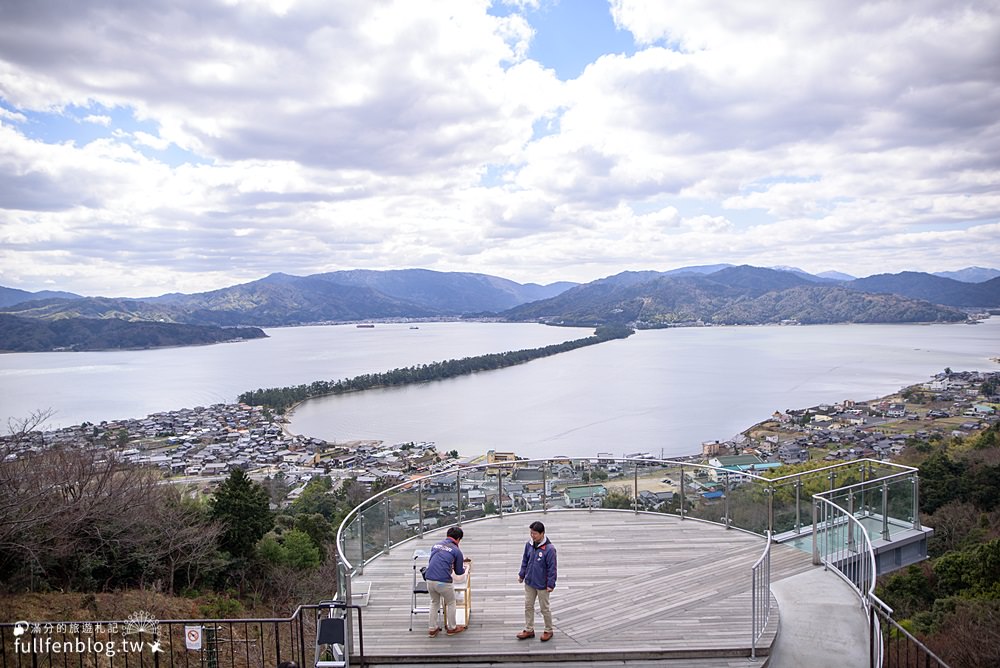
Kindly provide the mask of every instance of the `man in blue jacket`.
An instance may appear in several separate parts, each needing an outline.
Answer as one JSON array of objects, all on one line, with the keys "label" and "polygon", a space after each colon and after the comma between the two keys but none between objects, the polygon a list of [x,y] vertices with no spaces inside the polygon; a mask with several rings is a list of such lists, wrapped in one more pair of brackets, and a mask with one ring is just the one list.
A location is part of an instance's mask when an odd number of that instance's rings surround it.
[{"label": "man in blue jacket", "polygon": [[461,575],[465,574],[464,557],[458,545],[465,534],[460,527],[450,527],[447,532],[447,537],[433,546],[425,573],[430,599],[429,624],[428,636],[435,637],[442,630],[437,625],[437,616],[443,600],[445,612],[445,629],[448,636],[463,632],[467,627],[456,625],[456,599],[452,574]]},{"label": "man in blue jacket", "polygon": [[544,630],[540,638],[543,642],[551,639],[553,635],[553,627],[549,600],[549,596],[555,587],[557,576],[557,560],[555,546],[545,537],[545,528],[542,522],[536,521],[529,526],[530,541],[526,543],[517,580],[525,584],[525,627],[516,637],[520,640],[534,637],[535,602],[537,598],[544,625]]}]

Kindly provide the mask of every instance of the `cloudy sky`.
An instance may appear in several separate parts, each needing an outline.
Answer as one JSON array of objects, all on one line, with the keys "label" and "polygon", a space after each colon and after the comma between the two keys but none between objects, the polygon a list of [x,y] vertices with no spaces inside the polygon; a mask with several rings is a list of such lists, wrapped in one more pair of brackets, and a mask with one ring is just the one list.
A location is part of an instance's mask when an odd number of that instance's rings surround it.
[{"label": "cloudy sky", "polygon": [[1000,266],[1000,0],[800,0],[784,3],[704,0],[5,0],[0,5],[0,285],[30,290],[59,289],[87,295],[140,296],[210,290],[280,272],[301,275],[343,269],[421,268],[489,273],[521,282],[588,281],[619,272],[718,263],[795,266],[816,273],[834,269],[858,276],[907,270],[936,271]]}]

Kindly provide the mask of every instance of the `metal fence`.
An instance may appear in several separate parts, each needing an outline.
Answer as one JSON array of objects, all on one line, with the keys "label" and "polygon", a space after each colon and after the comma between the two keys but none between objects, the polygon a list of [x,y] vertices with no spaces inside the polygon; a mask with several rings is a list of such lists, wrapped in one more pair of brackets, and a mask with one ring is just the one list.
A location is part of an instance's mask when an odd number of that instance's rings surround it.
[{"label": "metal fence", "polygon": [[302,667],[313,665],[318,618],[329,614],[332,606],[328,604],[300,605],[289,618],[154,620],[145,615],[143,619],[81,622],[27,621],[0,624],[0,668],[274,668],[282,661],[290,660]]},{"label": "metal fence", "polygon": [[883,668],[949,668],[947,664],[894,620],[891,616],[892,610],[876,597],[873,597],[872,615],[870,616],[871,658],[871,665]]},{"label": "metal fence", "polygon": [[768,533],[765,547],[761,556],[752,568],[752,626],[751,659],[755,661],[757,644],[767,626],[770,615],[770,600],[771,596],[770,579],[771,570],[770,566],[771,548],[772,542]]}]

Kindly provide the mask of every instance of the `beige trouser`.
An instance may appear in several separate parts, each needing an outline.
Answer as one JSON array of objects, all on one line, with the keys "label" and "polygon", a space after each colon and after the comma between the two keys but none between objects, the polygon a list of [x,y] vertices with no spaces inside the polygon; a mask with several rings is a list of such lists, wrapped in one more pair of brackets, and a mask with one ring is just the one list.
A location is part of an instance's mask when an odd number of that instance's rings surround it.
[{"label": "beige trouser", "polygon": [[438,612],[443,601],[445,611],[446,629],[456,628],[456,597],[453,583],[447,582],[428,581],[428,591],[430,596],[429,619],[429,630],[437,629],[437,622]]},{"label": "beige trouser", "polygon": [[553,629],[549,599],[550,593],[547,589],[543,589],[539,590],[525,584],[525,630],[534,631],[534,605],[537,597],[540,611],[542,615],[544,624],[544,630],[551,632]]}]

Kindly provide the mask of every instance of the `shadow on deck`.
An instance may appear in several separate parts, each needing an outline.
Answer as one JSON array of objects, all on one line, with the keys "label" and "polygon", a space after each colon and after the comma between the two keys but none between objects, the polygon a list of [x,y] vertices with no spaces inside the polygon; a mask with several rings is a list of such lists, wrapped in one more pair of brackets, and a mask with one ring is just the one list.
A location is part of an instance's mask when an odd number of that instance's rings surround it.
[{"label": "shadow on deck", "polygon": [[[746,666],[751,653],[751,568],[766,546],[761,537],[675,516],[625,511],[559,511],[522,513],[464,523],[463,553],[472,560],[471,613],[468,631],[455,636],[427,637],[427,613],[416,615],[409,632],[413,550],[426,549],[444,536],[444,528],[398,545],[371,561],[354,579],[354,589],[372,587],[364,618],[366,659],[370,665],[401,664],[506,664],[585,663],[589,665],[639,665],[673,659],[681,666]],[[514,637],[523,626],[523,586],[517,582],[517,573],[530,522],[542,519],[558,552],[559,580],[551,599],[556,637],[544,644],[537,639],[518,641]],[[772,545],[772,583],[818,568],[812,565],[810,555],[787,545]],[[779,610],[772,596],[770,621],[757,645],[758,665],[765,666],[779,627]]]}]

